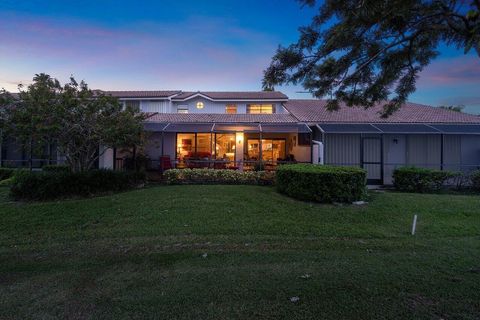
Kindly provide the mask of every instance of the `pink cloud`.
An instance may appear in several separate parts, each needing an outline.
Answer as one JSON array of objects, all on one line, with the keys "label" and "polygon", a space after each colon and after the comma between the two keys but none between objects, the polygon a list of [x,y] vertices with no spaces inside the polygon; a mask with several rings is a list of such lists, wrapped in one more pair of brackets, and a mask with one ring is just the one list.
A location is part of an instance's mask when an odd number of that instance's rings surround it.
[{"label": "pink cloud", "polygon": [[460,57],[437,60],[427,67],[424,70],[420,75],[419,84],[423,86],[446,86],[467,84],[480,83],[480,59],[476,56],[470,55],[460,56]]}]

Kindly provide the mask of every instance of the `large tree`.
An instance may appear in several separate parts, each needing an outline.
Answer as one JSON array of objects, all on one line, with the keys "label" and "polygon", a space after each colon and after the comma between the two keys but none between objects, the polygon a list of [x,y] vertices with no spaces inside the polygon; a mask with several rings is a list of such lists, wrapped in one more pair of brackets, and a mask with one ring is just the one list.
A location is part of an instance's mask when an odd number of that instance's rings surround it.
[{"label": "large tree", "polygon": [[52,142],[56,124],[54,122],[51,108],[56,105],[57,98],[61,87],[58,81],[45,74],[37,74],[33,79],[33,83],[26,88],[19,86],[19,94],[15,97],[3,90],[0,96],[0,106],[3,106],[1,111],[2,127],[6,136],[13,137],[27,152],[30,170],[32,167],[33,159],[36,153],[44,153],[42,150],[45,145],[49,145]]},{"label": "large tree", "polygon": [[69,83],[61,86],[58,81],[45,74],[35,75],[32,84],[25,91],[21,89],[17,99],[12,99],[12,95],[6,93],[0,94],[0,101],[3,105],[1,116],[3,126],[7,134],[20,138],[20,142],[28,147],[29,145],[55,142],[60,153],[65,156],[67,163],[73,171],[83,171],[91,169],[95,163],[107,148],[130,147],[143,144],[143,126],[144,114],[137,108],[125,107],[116,98],[106,95],[101,92],[90,90],[85,82],[78,83],[72,76]]},{"label": "large tree", "polygon": [[348,105],[370,107],[382,100],[389,100],[384,109],[384,116],[388,116],[400,107],[410,94],[415,91],[416,79],[423,68],[439,55],[439,47],[443,44],[463,49],[467,53],[473,49],[480,56],[480,1],[429,0],[326,0],[319,4],[314,0],[298,0],[301,4],[318,8],[318,12],[308,26],[300,28],[300,37],[297,42],[287,47],[279,47],[264,75],[263,83],[264,89],[270,89],[277,85],[286,84],[300,84],[318,98],[329,97],[328,107],[333,110],[338,108],[340,100]]}]

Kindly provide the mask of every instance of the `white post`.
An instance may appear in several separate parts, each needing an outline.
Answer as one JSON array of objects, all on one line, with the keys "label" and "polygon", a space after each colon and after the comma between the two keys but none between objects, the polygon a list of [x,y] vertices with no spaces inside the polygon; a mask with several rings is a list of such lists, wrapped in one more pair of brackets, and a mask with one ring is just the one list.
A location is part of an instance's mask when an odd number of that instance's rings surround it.
[{"label": "white post", "polygon": [[416,227],[417,219],[417,215],[414,215],[414,217],[412,227],[411,234],[412,236],[415,235]]}]

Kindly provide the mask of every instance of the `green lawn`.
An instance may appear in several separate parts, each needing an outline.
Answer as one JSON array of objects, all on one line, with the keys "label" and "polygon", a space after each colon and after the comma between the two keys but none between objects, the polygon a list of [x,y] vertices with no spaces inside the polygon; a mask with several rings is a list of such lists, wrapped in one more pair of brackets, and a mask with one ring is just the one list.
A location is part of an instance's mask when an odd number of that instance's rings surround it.
[{"label": "green lawn", "polygon": [[[30,204],[8,202],[5,188],[1,188],[0,217],[0,319],[145,319],[382,319],[480,319],[480,195],[426,195],[391,193],[373,193],[367,206],[341,206],[310,204],[279,195],[271,187],[235,186],[159,186],[115,195],[90,199]],[[409,235],[413,214],[419,215],[416,237]],[[301,300],[294,303],[288,299],[297,295]]]}]

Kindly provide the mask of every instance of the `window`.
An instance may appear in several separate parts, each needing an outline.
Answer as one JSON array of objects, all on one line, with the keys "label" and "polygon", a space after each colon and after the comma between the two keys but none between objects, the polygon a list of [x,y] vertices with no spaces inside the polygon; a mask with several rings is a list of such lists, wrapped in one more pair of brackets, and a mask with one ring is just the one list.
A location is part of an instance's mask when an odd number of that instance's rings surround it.
[{"label": "window", "polygon": [[222,159],[231,161],[235,161],[236,136],[235,133],[217,133],[215,137],[215,148],[214,150],[216,159]]},{"label": "window", "polygon": [[228,104],[230,105],[226,105],[225,112],[228,114],[236,114],[237,112],[237,105],[233,104]]},{"label": "window", "polygon": [[138,109],[140,108],[140,101],[138,100],[126,100],[125,103],[125,107],[129,108],[133,108]]},{"label": "window", "polygon": [[268,114],[275,113],[275,109],[273,104],[251,104],[247,105],[247,113],[256,114]]},{"label": "window", "polygon": [[[262,160],[268,162],[272,163],[276,163],[276,161],[280,161],[285,159],[286,151],[286,143],[284,139],[262,139]],[[248,151],[248,156],[249,160],[259,160],[259,153],[260,141],[257,139],[250,139],[247,141]]]},{"label": "window", "polygon": [[177,113],[188,113],[188,107],[186,106],[181,106],[177,107]]},{"label": "window", "polygon": [[198,109],[203,109],[204,107],[204,103],[202,102],[197,102],[196,107]]}]

